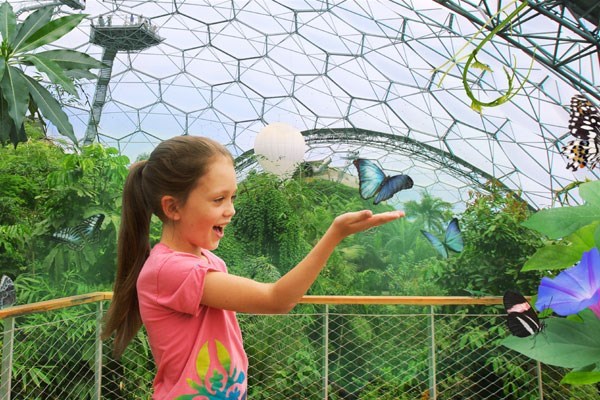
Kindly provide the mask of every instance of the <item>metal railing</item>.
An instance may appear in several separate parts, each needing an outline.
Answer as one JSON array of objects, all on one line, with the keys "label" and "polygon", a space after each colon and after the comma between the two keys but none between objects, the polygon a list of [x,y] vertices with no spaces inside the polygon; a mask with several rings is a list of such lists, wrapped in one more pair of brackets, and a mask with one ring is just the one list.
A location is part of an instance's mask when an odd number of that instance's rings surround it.
[{"label": "metal railing", "polygon": [[[376,399],[380,400],[429,399],[600,399],[599,391],[593,386],[569,387],[559,383],[565,371],[534,362],[501,346],[499,341],[506,335],[499,297],[342,297],[306,296],[293,313],[282,315],[260,315],[238,314],[249,359],[249,399]],[[150,399],[155,367],[143,329],[118,361],[110,357],[110,343],[100,342],[101,319],[113,294],[103,292],[1,309],[0,318],[3,322],[0,391],[0,400],[35,399]]]}]

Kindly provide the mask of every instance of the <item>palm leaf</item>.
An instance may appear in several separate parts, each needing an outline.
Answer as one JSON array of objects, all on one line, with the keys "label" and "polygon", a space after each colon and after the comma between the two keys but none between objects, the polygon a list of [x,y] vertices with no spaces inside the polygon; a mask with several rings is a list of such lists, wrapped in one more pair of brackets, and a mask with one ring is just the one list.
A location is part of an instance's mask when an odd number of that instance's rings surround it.
[{"label": "palm leaf", "polygon": [[68,15],[49,22],[30,35],[18,48],[14,48],[14,52],[26,52],[57,40],[75,28],[88,15],[84,14],[77,14],[73,15]]},{"label": "palm leaf", "polygon": [[2,39],[10,43],[16,31],[16,24],[17,26],[16,17],[12,8],[8,2],[5,2],[0,5],[0,34],[2,35]]},{"label": "palm leaf", "polygon": [[74,134],[72,125],[70,123],[67,116],[62,109],[60,105],[45,88],[32,78],[26,76],[26,82],[29,89],[29,92],[45,118],[46,118],[55,125],[60,133],[70,138],[74,143],[78,143]]},{"label": "palm leaf", "polygon": [[[103,63],[86,54],[72,50],[49,50],[36,53],[37,56],[53,61],[66,70],[88,70],[94,68],[101,68],[105,65]],[[26,61],[22,64],[28,65],[32,64]]]},{"label": "palm leaf", "polygon": [[24,130],[24,124],[22,124],[20,129],[17,129],[12,119],[8,113],[8,106],[2,95],[0,90],[0,144],[6,143],[10,141],[15,147],[19,142],[23,142],[28,141]]},{"label": "palm leaf", "polygon": [[45,73],[52,82],[61,86],[64,90],[78,98],[79,98],[78,94],[73,83],[64,73],[60,65],[54,61],[47,59],[36,54],[29,54],[23,57],[23,59],[31,62],[40,72]]},{"label": "palm leaf", "polygon": [[21,128],[17,128],[14,124],[11,128],[9,136],[10,138],[10,142],[16,147],[17,143],[22,142],[26,142],[27,140],[26,131],[25,133],[24,123],[22,123],[20,127]]},{"label": "palm leaf", "polygon": [[73,79],[82,79],[95,80],[98,76],[86,70],[67,70],[63,72],[65,73],[65,75]]},{"label": "palm leaf", "polygon": [[25,76],[21,70],[9,65],[5,70],[3,78],[0,82],[0,86],[4,98],[8,105],[8,112],[16,127],[20,127],[22,125],[29,101],[29,94],[25,80]]},{"label": "palm leaf", "polygon": [[8,113],[8,106],[6,102],[3,97],[0,90],[0,143],[3,144],[7,142],[10,138],[10,133],[11,129],[14,125],[14,124]]},{"label": "palm leaf", "polygon": [[11,41],[11,45],[13,49],[20,47],[30,36],[32,34],[45,25],[50,21],[53,13],[53,7],[45,7],[40,9],[39,9],[29,15],[21,25],[13,41]]}]

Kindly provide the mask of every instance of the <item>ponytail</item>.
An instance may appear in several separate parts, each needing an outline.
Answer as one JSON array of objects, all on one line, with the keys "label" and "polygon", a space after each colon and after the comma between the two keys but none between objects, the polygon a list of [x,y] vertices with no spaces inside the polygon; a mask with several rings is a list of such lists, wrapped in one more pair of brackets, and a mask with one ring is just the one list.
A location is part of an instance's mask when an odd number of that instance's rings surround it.
[{"label": "ponytail", "polygon": [[152,211],[144,196],[142,176],[147,161],[142,161],[132,165],[125,183],[122,199],[122,214],[118,242],[117,265],[117,271],[112,302],[105,318],[105,324],[101,339],[107,339],[115,331],[113,354],[118,360],[129,343],[134,337],[142,325],[136,288],[136,283],[142,267],[149,255],[150,249],[149,236],[150,222]]}]

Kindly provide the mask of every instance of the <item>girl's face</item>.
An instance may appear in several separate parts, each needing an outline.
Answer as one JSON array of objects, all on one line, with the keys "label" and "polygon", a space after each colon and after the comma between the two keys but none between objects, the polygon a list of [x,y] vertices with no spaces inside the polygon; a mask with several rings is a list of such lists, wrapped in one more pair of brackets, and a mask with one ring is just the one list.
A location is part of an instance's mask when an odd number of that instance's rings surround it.
[{"label": "girl's face", "polygon": [[217,155],[208,167],[208,172],[198,180],[196,187],[191,191],[185,204],[178,206],[173,218],[170,235],[163,230],[162,241],[174,250],[200,255],[201,249],[213,250],[217,248],[221,239],[224,235],[224,230],[235,213],[234,204],[237,188],[235,169],[230,159],[224,156]]}]

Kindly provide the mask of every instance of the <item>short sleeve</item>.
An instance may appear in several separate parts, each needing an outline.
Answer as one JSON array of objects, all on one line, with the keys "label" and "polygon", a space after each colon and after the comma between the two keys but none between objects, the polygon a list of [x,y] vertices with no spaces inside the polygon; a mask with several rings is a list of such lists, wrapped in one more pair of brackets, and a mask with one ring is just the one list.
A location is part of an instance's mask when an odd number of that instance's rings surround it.
[{"label": "short sleeve", "polygon": [[210,271],[215,270],[197,257],[180,254],[172,256],[163,266],[157,275],[157,303],[175,311],[196,316],[200,310],[200,301],[202,296],[206,274]]}]

